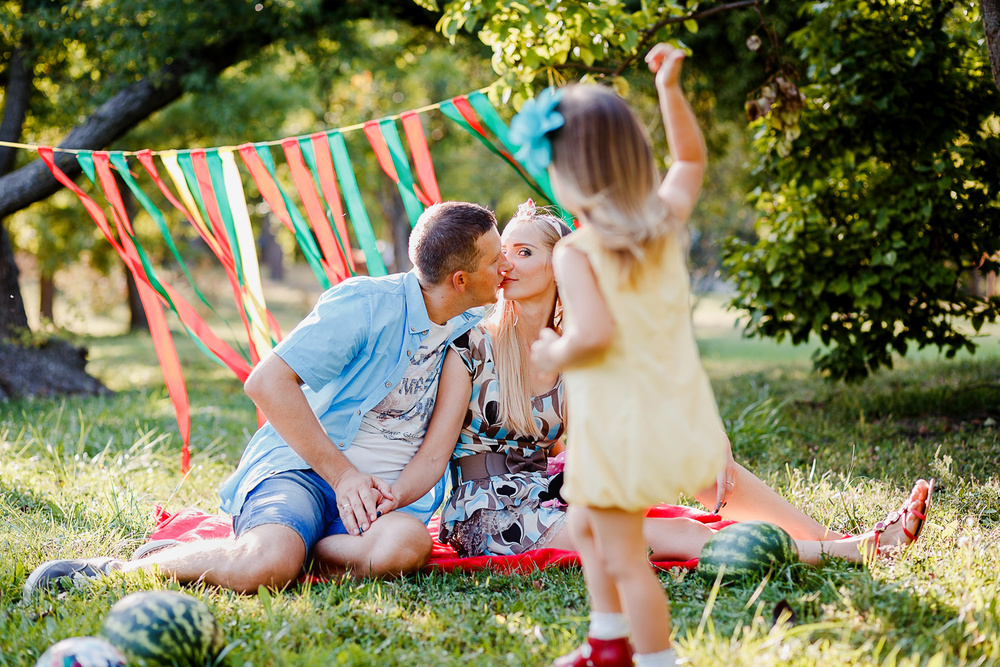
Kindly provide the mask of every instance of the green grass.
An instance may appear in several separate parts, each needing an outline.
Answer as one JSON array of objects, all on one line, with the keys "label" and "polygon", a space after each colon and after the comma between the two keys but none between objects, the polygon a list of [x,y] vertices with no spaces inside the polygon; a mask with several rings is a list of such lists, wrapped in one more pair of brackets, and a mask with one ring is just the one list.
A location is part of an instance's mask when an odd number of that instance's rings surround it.
[{"label": "green grass", "polygon": [[[700,667],[739,665],[1000,665],[997,540],[1000,535],[1000,430],[1000,359],[995,353],[949,361],[923,355],[858,385],[829,384],[809,373],[809,350],[740,339],[732,330],[702,329],[703,352],[738,459],[811,515],[841,531],[862,532],[896,505],[916,477],[933,475],[941,481],[922,540],[898,559],[859,566],[832,561],[819,568],[794,566],[758,586],[714,588],[691,573],[675,570],[660,575],[672,604],[678,652]],[[131,591],[179,587],[141,573],[107,578],[84,590],[21,600],[20,588],[27,574],[42,561],[55,557],[106,554],[127,558],[152,527],[152,507],[216,509],[215,488],[233,468],[257,421],[237,382],[178,336],[193,408],[192,471],[185,479],[179,474],[179,441],[172,411],[147,339],[131,336],[90,338],[91,369],[119,393],[111,398],[22,401],[0,405],[0,665],[31,665],[50,644],[69,636],[96,634],[109,606]],[[190,587],[183,589],[204,598],[225,630],[229,665],[543,665],[578,644],[586,629],[587,597],[580,571],[571,568],[510,577],[491,574],[421,575],[394,582],[331,582],[258,597]],[[773,626],[773,609],[784,600],[796,611],[796,624]]]}]

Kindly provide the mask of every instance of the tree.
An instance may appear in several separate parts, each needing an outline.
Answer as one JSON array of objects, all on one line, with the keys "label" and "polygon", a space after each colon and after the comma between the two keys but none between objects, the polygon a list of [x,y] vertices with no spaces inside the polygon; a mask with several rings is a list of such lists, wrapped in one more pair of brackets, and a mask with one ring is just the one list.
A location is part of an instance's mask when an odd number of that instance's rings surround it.
[{"label": "tree", "polygon": [[997,95],[988,73],[977,10],[967,2],[854,2],[816,3],[803,10],[809,16],[808,26],[788,38],[808,76],[808,85],[790,95],[773,85],[755,103],[772,106],[769,116],[753,121],[759,185],[752,195],[761,216],[755,243],[732,242],[725,251],[740,293],[733,303],[751,313],[747,333],[802,343],[814,334],[828,347],[815,355],[815,366],[833,378],[857,379],[893,363],[893,354],[933,344],[951,357],[961,348],[975,351],[973,336],[961,327],[967,320],[975,332],[1000,314],[1000,299],[983,299],[966,287],[970,273],[996,271],[1000,239],[1000,171],[1000,121],[996,115]]},{"label": "tree", "polygon": [[[239,0],[193,3],[177,0],[57,3],[40,0],[5,0],[0,3],[0,80],[3,89],[3,120],[0,124],[0,140],[10,142],[26,141],[93,150],[105,148],[150,115],[180,98],[187,91],[206,90],[228,66],[255,59],[268,46],[278,44],[290,47],[316,40],[318,35],[335,36],[349,31],[352,20],[377,14],[421,25],[433,25],[434,15],[414,5],[371,0],[346,3],[323,0],[289,3],[261,0],[256,5]],[[18,166],[18,157],[11,148],[0,147],[0,220],[55,192],[59,187],[40,160]],[[0,293],[5,296],[0,307],[0,353],[21,357],[27,365],[23,372],[32,375],[31,350],[10,350],[13,335],[23,340],[27,324],[12,247],[4,224],[0,224]],[[23,384],[18,378],[0,377],[0,396],[19,391]],[[76,163],[60,153],[59,166],[73,177],[80,172]],[[38,367],[58,370],[59,364],[39,363]],[[73,127],[61,140],[58,127]],[[10,367],[0,363],[0,375]]]},{"label": "tree", "polygon": [[[997,1],[924,0],[917,2],[866,0],[788,4],[762,1],[753,3],[725,2],[687,6],[680,3],[545,3],[537,2],[447,3],[440,28],[447,34],[473,28],[494,49],[493,66],[507,78],[515,105],[535,88],[580,75],[614,80],[626,73],[653,41],[667,38],[688,41],[710,16],[751,6],[769,22],[742,34],[748,48],[760,54],[756,72],[735,75],[746,87],[757,187],[752,196],[760,214],[755,241],[734,240],[724,252],[740,292],[733,304],[751,314],[746,334],[805,341],[813,334],[830,347],[817,355],[816,366],[830,377],[855,379],[892,362],[892,353],[904,354],[912,346],[936,345],[950,355],[976,346],[961,324],[967,318],[975,330],[1000,315],[1000,300],[979,298],[965,287],[969,274],[997,270],[1000,139],[996,87],[1000,87]],[[985,30],[995,85],[991,86],[982,40]],[[784,19],[789,29],[779,35],[769,24],[775,15]]]}]

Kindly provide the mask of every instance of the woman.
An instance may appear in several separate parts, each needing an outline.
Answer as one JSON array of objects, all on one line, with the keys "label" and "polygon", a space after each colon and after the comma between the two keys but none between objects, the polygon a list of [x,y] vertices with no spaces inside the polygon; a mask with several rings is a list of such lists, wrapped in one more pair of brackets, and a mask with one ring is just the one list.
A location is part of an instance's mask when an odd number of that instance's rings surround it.
[{"label": "woman", "polygon": [[[452,460],[453,492],[442,511],[441,538],[462,556],[519,554],[526,550],[546,547],[573,550],[563,509],[542,504],[549,498],[546,457],[554,453],[562,433],[566,407],[560,376],[542,372],[531,364],[528,350],[544,327],[559,328],[560,310],[551,264],[552,247],[570,231],[558,218],[536,207],[528,200],[505,227],[502,239],[505,257],[513,265],[502,284],[503,296],[485,322],[454,342],[445,363],[436,405],[470,396],[465,421]],[[867,534],[848,538],[827,528],[805,515],[731,458],[714,486],[696,495],[698,501],[730,520],[765,520],[783,527],[796,541],[802,562],[817,564],[827,555],[858,562],[879,552],[880,547],[907,545],[919,535],[929,494],[929,483],[919,479],[900,512],[894,512]],[[683,518],[646,518],[643,529],[654,560],[688,560],[697,557],[713,531],[700,522]]]}]

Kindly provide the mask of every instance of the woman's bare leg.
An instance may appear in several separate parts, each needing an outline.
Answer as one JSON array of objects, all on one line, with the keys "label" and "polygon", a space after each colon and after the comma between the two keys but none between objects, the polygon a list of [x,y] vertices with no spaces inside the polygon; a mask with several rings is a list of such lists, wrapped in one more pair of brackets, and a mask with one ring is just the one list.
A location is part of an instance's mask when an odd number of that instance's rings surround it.
[{"label": "woman's bare leg", "polygon": [[[820,564],[824,556],[841,558],[853,562],[861,562],[874,558],[878,553],[879,548],[896,548],[908,545],[911,541],[904,531],[904,526],[911,534],[915,534],[921,523],[920,519],[911,513],[903,519],[887,526],[880,536],[873,531],[861,535],[834,541],[796,541],[801,561],[813,565]],[[928,483],[924,480],[918,480],[911,492],[908,499],[911,508],[922,514],[926,514]]]},{"label": "woman's bare leg", "polygon": [[[790,503],[744,467],[737,463],[739,471],[732,495],[719,513],[724,519],[737,521],[758,520],[771,522],[781,527],[796,540],[821,540],[825,541],[842,539],[844,535],[824,526]],[[717,493],[716,484],[697,494],[695,499],[711,510],[716,505]]]}]

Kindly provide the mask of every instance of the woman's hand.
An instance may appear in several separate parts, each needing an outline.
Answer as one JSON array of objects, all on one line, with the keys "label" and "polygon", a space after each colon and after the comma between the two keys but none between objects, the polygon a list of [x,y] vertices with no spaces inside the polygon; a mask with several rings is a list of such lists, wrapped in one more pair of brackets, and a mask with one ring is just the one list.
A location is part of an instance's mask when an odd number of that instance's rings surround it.
[{"label": "woman's hand", "polygon": [[725,450],[726,458],[726,462],[722,471],[718,474],[716,484],[717,496],[717,502],[715,507],[713,513],[717,514],[733,494],[737,481],[738,471],[738,467],[733,457],[731,447],[731,443],[727,435],[723,432],[722,436],[725,440],[726,445]]},{"label": "woman's hand", "polygon": [[660,43],[653,47],[647,54],[645,58],[650,70],[656,74],[655,81],[658,89],[679,85],[681,69],[685,53],[680,49],[666,43]]},{"label": "woman's hand", "polygon": [[350,535],[359,535],[369,528],[371,524],[377,518],[380,504],[386,500],[393,501],[394,497],[389,484],[377,477],[360,472],[352,468],[340,477],[332,487],[338,504],[340,518]]}]

